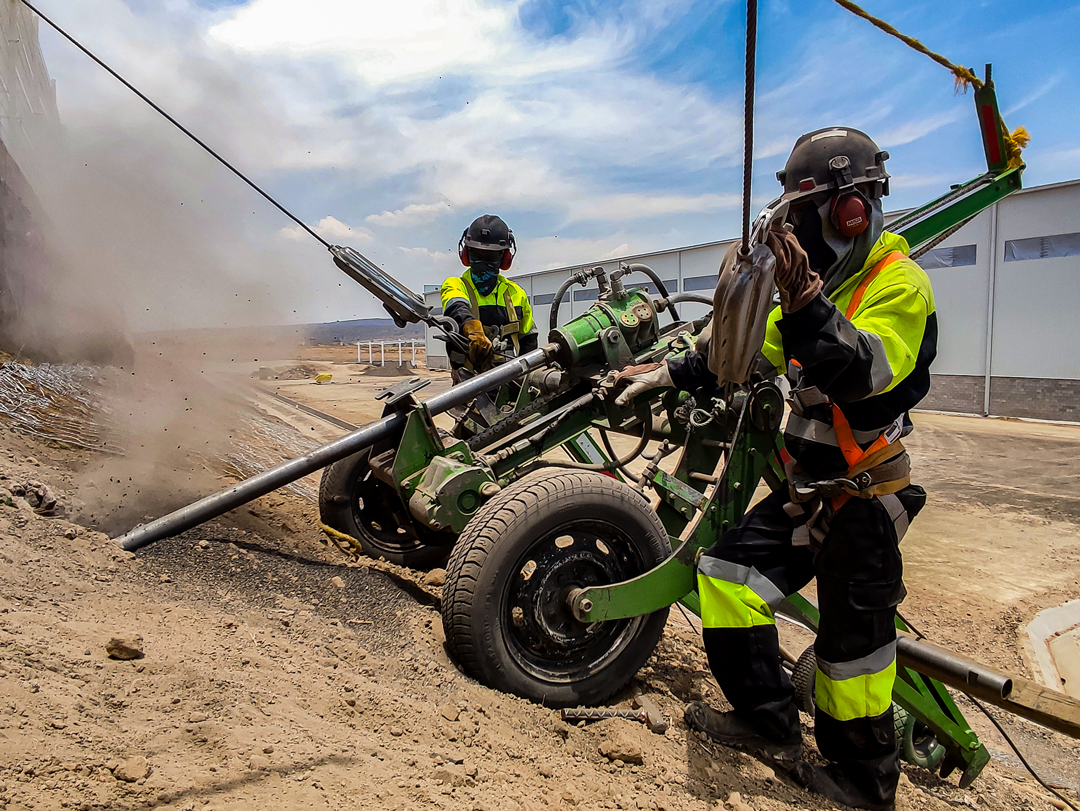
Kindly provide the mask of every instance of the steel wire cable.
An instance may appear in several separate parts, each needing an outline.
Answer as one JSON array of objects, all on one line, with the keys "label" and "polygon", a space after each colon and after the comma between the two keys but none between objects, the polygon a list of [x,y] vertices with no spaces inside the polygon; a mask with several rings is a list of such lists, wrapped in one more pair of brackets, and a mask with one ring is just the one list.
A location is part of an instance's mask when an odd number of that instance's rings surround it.
[{"label": "steel wire cable", "polygon": [[66,39],[186,135],[233,173],[328,249],[332,245],[318,234],[308,225],[292,213],[207,144],[92,52],[27,0],[19,0],[28,8]]},{"label": "steel wire cable", "polygon": [[742,254],[749,254],[749,238],[751,214],[751,195],[754,123],[754,104],[756,57],[757,19],[757,0],[748,0],[747,8],[745,66],[744,111],[743,197],[742,202]]}]

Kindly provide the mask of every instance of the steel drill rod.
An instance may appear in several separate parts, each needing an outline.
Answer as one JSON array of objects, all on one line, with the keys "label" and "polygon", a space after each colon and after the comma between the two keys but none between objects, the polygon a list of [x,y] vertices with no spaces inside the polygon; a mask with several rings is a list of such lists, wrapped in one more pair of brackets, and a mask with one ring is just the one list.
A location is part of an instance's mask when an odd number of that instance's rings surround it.
[{"label": "steel drill rod", "polygon": [[1006,675],[925,640],[902,634],[898,635],[897,658],[898,663],[955,689],[1012,713],[1080,740],[1080,700],[1022,678]]},{"label": "steel drill rod", "polygon": [[[147,524],[138,526],[116,540],[125,550],[133,551],[156,541],[179,534],[371,446],[403,429],[407,415],[399,412],[369,424],[332,442],[315,449],[305,455],[272,468]],[[550,344],[459,384],[425,402],[428,412],[434,416],[470,401],[480,394],[522,377],[533,369],[546,363],[557,350],[556,344]]]},{"label": "steel drill rod", "polygon": [[898,663],[971,695],[1001,706],[1003,700],[1008,698],[1012,690],[1012,679],[1007,675],[993,670],[972,660],[947,650],[925,640],[899,634],[897,640],[897,657]]}]

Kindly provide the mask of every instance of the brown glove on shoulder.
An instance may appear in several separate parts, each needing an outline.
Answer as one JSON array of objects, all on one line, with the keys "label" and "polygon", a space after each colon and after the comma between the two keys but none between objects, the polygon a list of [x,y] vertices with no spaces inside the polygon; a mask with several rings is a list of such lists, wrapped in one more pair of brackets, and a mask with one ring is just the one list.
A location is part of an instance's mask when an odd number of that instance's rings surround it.
[{"label": "brown glove on shoulder", "polygon": [[482,323],[476,319],[470,319],[463,324],[463,332],[470,342],[468,354],[469,359],[475,371],[480,372],[490,369],[494,358],[494,352],[492,343],[485,333]]},{"label": "brown glove on shoulder", "polygon": [[782,229],[770,230],[766,238],[766,244],[775,256],[775,280],[780,293],[782,312],[786,314],[796,312],[808,303],[822,290],[823,284],[818,274],[810,268],[807,255],[793,234]]}]

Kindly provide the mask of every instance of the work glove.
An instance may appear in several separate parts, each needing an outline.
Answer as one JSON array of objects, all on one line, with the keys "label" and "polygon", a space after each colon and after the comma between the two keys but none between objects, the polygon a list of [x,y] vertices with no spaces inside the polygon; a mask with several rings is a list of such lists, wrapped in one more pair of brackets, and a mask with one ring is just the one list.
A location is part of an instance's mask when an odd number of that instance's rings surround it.
[{"label": "work glove", "polygon": [[651,363],[637,366],[629,367],[618,374],[615,379],[615,386],[626,383],[627,387],[615,400],[615,404],[622,407],[631,403],[636,397],[644,392],[657,388],[672,387],[673,383],[666,363]]},{"label": "work glove", "polygon": [[491,368],[494,356],[494,351],[492,343],[485,333],[482,323],[476,319],[472,319],[465,322],[462,328],[465,335],[469,340],[468,356],[475,372],[482,372]]},{"label": "work glove", "polygon": [[776,226],[767,234],[766,244],[775,256],[775,281],[780,293],[782,313],[787,314],[796,312],[812,300],[821,291],[823,284],[818,274],[810,268],[807,255],[794,235],[780,226]]}]

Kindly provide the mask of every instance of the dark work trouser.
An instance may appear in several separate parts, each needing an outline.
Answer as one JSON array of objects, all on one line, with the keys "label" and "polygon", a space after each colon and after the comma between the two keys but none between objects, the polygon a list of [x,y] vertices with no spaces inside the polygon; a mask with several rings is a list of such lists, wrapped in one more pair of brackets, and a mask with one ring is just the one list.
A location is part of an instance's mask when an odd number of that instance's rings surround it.
[{"label": "dark work trouser", "polygon": [[800,728],[792,683],[780,664],[778,637],[773,614],[781,599],[807,585],[816,575],[821,620],[815,647],[819,667],[815,680],[815,734],[822,756],[840,764],[848,778],[870,798],[884,803],[893,800],[899,775],[899,759],[891,706],[892,685],[895,675],[895,609],[904,596],[899,539],[925,502],[925,491],[910,485],[891,497],[850,500],[832,517],[826,539],[816,554],[807,547],[791,544],[796,522],[783,510],[789,495],[784,491],[773,493],[747,513],[742,522],[704,553],[697,568],[705,647],[714,677],[737,713],[777,740],[797,738]]}]

